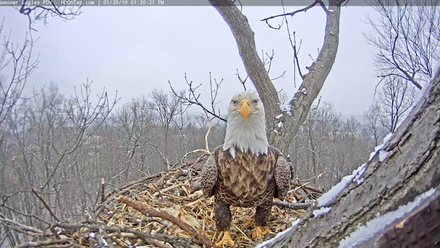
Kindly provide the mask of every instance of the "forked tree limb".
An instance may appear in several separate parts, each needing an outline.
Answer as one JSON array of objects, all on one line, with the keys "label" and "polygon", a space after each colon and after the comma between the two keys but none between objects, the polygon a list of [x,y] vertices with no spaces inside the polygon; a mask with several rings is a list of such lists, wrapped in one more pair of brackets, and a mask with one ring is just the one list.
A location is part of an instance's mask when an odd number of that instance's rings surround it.
[{"label": "forked tree limb", "polygon": [[280,103],[275,86],[273,85],[262,61],[261,60],[257,51],[254,34],[246,17],[236,6],[234,2],[230,0],[209,0],[211,4],[221,15],[225,21],[230,27],[238,46],[239,52],[245,67],[247,73],[252,81],[258,92],[265,107],[266,117],[266,123],[268,127],[268,134],[275,121],[275,116],[281,114]]},{"label": "forked tree limb", "polygon": [[[304,80],[299,88],[297,92],[289,103],[290,107],[290,111],[286,111],[281,109],[280,102],[276,88],[271,81],[262,61],[257,52],[254,34],[246,18],[231,0],[209,0],[211,4],[216,8],[231,29],[238,46],[239,52],[247,72],[259,94],[265,107],[267,131],[270,143],[278,147],[282,152],[286,152],[289,146],[308,114],[311,106],[318,95],[335,61],[339,43],[339,26],[341,5],[345,1],[337,0],[330,0],[326,13],[327,19],[323,44],[317,59],[310,67],[309,73],[304,76]],[[323,3],[320,1],[316,1],[316,5]],[[281,121],[285,125],[278,125]],[[287,112],[282,115],[282,111]]]},{"label": "forked tree limb", "polygon": [[285,137],[280,138],[282,142],[278,145],[282,151],[287,149],[306,118],[312,105],[322,88],[331,70],[336,58],[339,44],[339,32],[341,8],[343,1],[329,0],[330,3],[328,7],[326,24],[325,28],[324,41],[322,47],[316,60],[310,67],[309,73],[304,75],[304,79],[294,96],[289,103],[291,115],[287,116],[284,116],[285,124],[285,131],[281,132]]}]

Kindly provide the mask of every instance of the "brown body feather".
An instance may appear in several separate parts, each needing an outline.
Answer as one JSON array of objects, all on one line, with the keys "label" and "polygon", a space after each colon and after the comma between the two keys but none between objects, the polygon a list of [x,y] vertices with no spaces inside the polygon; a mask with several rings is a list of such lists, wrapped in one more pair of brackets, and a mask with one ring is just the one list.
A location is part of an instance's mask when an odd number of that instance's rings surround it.
[{"label": "brown body feather", "polygon": [[249,152],[236,152],[235,159],[230,155],[229,151],[223,151],[221,146],[214,149],[214,154],[210,156],[204,166],[202,174],[203,190],[206,196],[215,196],[216,208],[216,217],[217,227],[221,230],[228,230],[231,220],[231,215],[229,209],[230,205],[245,207],[257,207],[257,210],[255,219],[258,225],[263,225],[266,223],[274,197],[282,198],[286,195],[289,188],[290,168],[287,162],[279,151],[275,147],[270,146],[267,154],[259,155],[255,155]]},{"label": "brown body feather", "polygon": [[274,176],[275,163],[276,161],[274,151],[267,154],[257,156],[249,152],[236,152],[235,159],[230,155],[228,151],[224,151],[220,149],[217,153],[218,179],[214,190],[217,200],[233,205],[243,207],[251,207],[271,203],[274,196],[275,187]]}]

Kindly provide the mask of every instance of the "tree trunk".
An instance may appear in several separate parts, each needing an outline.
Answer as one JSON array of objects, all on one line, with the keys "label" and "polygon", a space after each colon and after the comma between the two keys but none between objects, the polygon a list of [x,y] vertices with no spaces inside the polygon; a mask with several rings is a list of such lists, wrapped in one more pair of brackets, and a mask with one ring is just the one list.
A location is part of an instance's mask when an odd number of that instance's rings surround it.
[{"label": "tree trunk", "polygon": [[[224,19],[231,29],[238,46],[239,52],[244,64],[249,77],[256,88],[265,107],[266,121],[267,127],[274,127],[275,116],[281,114],[280,101],[275,87],[271,81],[263,63],[260,58],[256,49],[254,34],[245,15],[242,14],[233,1],[229,0],[209,0],[211,4],[215,7]],[[270,128],[268,128],[268,134],[270,134]]]},{"label": "tree trunk", "polygon": [[209,0],[212,5],[217,9],[231,29],[237,43],[239,51],[247,72],[258,92],[265,107],[267,131],[270,143],[276,146],[283,152],[287,151],[289,146],[308,114],[311,106],[318,95],[326,79],[329,74],[335,60],[339,42],[339,25],[341,5],[343,1],[330,0],[329,6],[326,10],[327,14],[327,20],[325,31],[324,42],[317,59],[310,67],[310,71],[305,77],[298,91],[289,103],[291,111],[286,111],[282,114],[280,103],[276,88],[271,81],[264,65],[258,55],[255,43],[254,34],[246,18],[235,5],[233,1],[229,0]]},{"label": "tree trunk", "polygon": [[[360,170],[357,176],[345,178],[349,181],[341,193],[336,195],[334,200],[326,204],[322,196],[318,201],[318,207],[330,207],[330,212],[317,217],[311,212],[301,220],[301,223],[293,227],[276,241],[272,241],[267,247],[335,247],[339,245],[343,247],[430,247],[440,244],[440,107],[440,70],[436,78],[427,89],[420,101],[390,139],[383,146],[364,166],[365,170]],[[432,194],[417,205],[412,205],[416,197],[426,192]],[[407,209],[408,213],[401,214],[402,209]],[[359,225],[370,227],[362,229]],[[351,234],[353,239],[346,239]]]}]

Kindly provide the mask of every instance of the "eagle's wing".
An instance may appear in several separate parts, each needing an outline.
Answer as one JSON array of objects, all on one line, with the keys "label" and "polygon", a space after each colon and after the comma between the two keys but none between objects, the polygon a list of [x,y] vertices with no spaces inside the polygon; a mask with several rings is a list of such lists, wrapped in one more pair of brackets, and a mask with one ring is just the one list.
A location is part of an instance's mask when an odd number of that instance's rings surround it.
[{"label": "eagle's wing", "polygon": [[280,154],[278,154],[275,166],[275,173],[274,178],[275,176],[276,192],[275,197],[282,199],[286,196],[288,191],[290,187],[290,177],[291,173],[289,164],[281,153],[282,152],[276,151]]},{"label": "eagle's wing", "polygon": [[202,182],[202,189],[205,196],[211,196],[214,194],[213,190],[218,178],[218,173],[216,157],[216,149],[213,154],[210,155],[204,165],[201,176]]}]

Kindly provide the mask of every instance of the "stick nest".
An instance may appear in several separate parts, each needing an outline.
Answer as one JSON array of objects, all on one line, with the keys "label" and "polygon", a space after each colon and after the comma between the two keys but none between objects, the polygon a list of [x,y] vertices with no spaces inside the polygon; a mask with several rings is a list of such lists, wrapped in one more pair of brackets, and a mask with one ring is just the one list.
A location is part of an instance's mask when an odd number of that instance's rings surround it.
[{"label": "stick nest", "polygon": [[[167,213],[188,224],[200,234],[205,236],[214,243],[218,242],[223,234],[215,229],[214,212],[214,197],[203,197],[200,185],[199,171],[190,168],[186,170],[178,169],[161,175],[155,182],[147,181],[127,191],[124,195],[149,207]],[[190,246],[203,244],[194,238],[194,234],[190,234],[185,230],[180,229],[176,224],[162,218],[146,215],[122,202],[114,199],[106,205],[99,218],[110,226],[115,225],[128,227],[157,236],[165,236],[175,240],[185,236]],[[256,241],[251,239],[251,234],[255,224],[254,220],[255,208],[232,207],[231,208],[233,217],[230,232],[232,238],[241,247],[252,247],[263,240]],[[273,206],[271,215],[267,226],[270,230],[265,239],[273,238],[277,233],[289,228],[294,220],[303,214],[306,210],[295,210],[285,207]],[[122,246],[144,245],[149,246],[143,240],[138,238],[114,237],[113,241]],[[296,201],[295,192],[299,187],[289,190],[288,196],[284,201],[291,202]]]},{"label": "stick nest", "polygon": [[[97,206],[95,210],[87,212],[87,220],[75,223],[54,223],[46,230],[33,230],[31,234],[28,228],[20,226],[26,233],[36,237],[35,241],[22,244],[17,247],[51,247],[55,246],[60,247],[131,247],[135,246],[156,247],[212,247],[222,238],[222,232],[215,230],[214,211],[214,197],[207,198],[203,196],[201,189],[200,169],[193,167],[203,159],[203,155],[193,162],[185,164],[180,167],[167,172],[146,177],[111,190],[104,195],[105,183],[101,181],[101,204]],[[320,194],[313,188],[297,182],[292,184],[291,188],[284,202],[275,201],[267,226],[270,231],[264,239],[271,239],[278,233],[290,227],[293,220],[305,213],[308,203],[303,203],[302,209],[295,210],[298,206],[292,206],[298,201],[316,197]],[[233,217],[230,232],[231,236],[236,243],[238,247],[252,247],[264,240],[251,240],[251,234],[255,225],[254,218],[255,208],[231,207]]]}]

